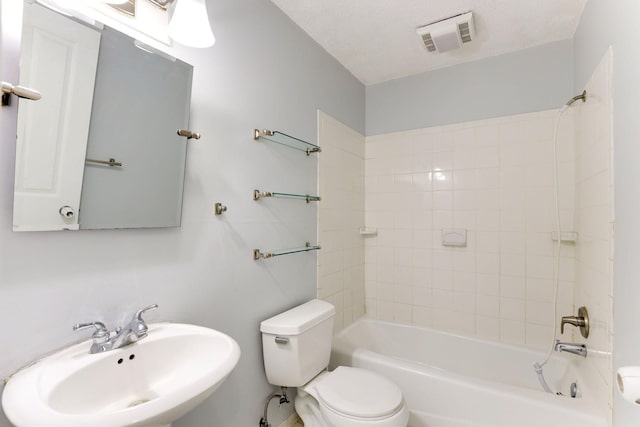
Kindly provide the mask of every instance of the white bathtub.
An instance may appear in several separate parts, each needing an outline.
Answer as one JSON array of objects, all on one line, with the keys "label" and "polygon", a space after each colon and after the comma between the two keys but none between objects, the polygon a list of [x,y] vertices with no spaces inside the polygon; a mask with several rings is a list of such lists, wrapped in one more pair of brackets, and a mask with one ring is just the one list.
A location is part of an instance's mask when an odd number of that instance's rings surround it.
[{"label": "white bathtub", "polygon": [[401,388],[407,405],[411,413],[409,427],[607,427],[604,415],[596,411],[601,405],[596,405],[572,363],[572,355],[555,355],[545,367],[545,376],[551,388],[568,396],[570,384],[577,380],[581,396],[574,398],[543,393],[532,367],[533,363],[544,359],[544,354],[525,348],[444,333],[425,328],[402,325],[363,318],[335,336],[330,368],[341,365],[366,368],[384,375],[391,379]]}]

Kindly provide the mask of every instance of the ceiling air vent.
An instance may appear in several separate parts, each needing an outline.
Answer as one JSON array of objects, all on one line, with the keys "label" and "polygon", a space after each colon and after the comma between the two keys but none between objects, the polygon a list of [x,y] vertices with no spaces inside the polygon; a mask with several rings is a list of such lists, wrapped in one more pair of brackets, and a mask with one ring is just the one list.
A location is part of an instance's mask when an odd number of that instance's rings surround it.
[{"label": "ceiling air vent", "polygon": [[444,52],[461,47],[463,44],[471,42],[475,37],[475,31],[472,12],[469,12],[451,17],[417,28],[417,32],[421,39],[426,49],[430,52]]},{"label": "ceiling air vent", "polygon": [[436,48],[430,33],[426,33],[421,36],[424,44],[428,51],[432,52],[436,51]]}]

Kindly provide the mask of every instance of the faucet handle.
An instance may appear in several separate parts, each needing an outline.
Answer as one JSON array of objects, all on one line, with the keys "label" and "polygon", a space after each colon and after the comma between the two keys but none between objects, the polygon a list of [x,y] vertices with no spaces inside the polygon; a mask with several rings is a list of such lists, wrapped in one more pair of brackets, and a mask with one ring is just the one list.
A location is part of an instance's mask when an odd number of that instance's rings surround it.
[{"label": "faucet handle", "polygon": [[560,323],[561,330],[561,334],[565,333],[564,332],[564,324],[570,324],[580,328],[581,335],[585,338],[588,338],[590,328],[588,310],[583,306],[579,308],[577,316],[563,316],[561,319],[561,325]]},{"label": "faucet handle", "polygon": [[147,307],[141,309],[137,311],[134,315],[132,321],[135,325],[134,326],[134,332],[138,338],[144,338],[147,334],[148,328],[142,316],[147,311],[158,308],[158,304],[154,304]]},{"label": "faucet handle", "polygon": [[133,317],[133,319],[144,323],[144,320],[141,315],[148,311],[159,308],[157,304],[153,304],[149,306],[136,311]]},{"label": "faucet handle", "polygon": [[101,344],[105,343],[109,340],[110,334],[103,322],[96,321],[88,323],[79,324],[73,325],[73,330],[77,331],[89,328],[96,328],[92,336],[94,343]]},{"label": "faucet handle", "polygon": [[574,326],[581,326],[581,320],[582,320],[582,324],[584,324],[583,319],[580,319],[578,316],[562,316],[561,321],[561,334],[564,334],[564,328],[565,324],[570,324]]}]

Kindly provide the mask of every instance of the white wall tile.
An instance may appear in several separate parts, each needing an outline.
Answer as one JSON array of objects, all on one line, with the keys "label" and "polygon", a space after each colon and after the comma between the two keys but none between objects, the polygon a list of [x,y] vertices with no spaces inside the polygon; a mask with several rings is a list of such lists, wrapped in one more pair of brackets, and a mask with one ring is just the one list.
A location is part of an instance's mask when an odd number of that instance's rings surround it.
[{"label": "white wall tile", "polygon": [[526,325],[524,322],[506,319],[500,319],[500,340],[504,342],[514,344],[518,344],[522,345],[525,344],[525,335]]},{"label": "white wall tile", "polygon": [[[365,192],[366,218],[378,223],[378,236],[366,243],[379,251],[366,251],[366,264],[385,263],[378,268],[367,267],[367,280],[375,278],[376,286],[367,286],[375,294],[367,294],[367,309],[370,316],[435,327],[445,330],[546,349],[552,334],[553,312],[549,307],[553,300],[553,244],[550,237],[553,226],[553,170],[551,157],[554,114],[535,113],[493,120],[367,138],[365,146],[366,170]],[[574,147],[572,126],[564,125],[560,134],[563,153],[561,172],[562,224],[573,226],[575,171],[574,157],[566,147]],[[563,282],[559,293],[560,307],[573,307],[575,248],[564,247],[562,254]],[[467,248],[448,248],[441,245],[440,233],[442,228],[465,228],[468,232]],[[413,170],[405,173],[410,159]],[[460,321],[461,315],[469,324]]]},{"label": "white wall tile", "polygon": [[480,169],[485,168],[497,168],[500,164],[500,149],[497,147],[485,147],[482,149],[478,149],[476,156],[476,167]]},{"label": "white wall tile", "polygon": [[[318,297],[330,302],[337,307],[333,330],[337,331],[347,326],[363,314],[365,305],[377,312],[377,306],[373,300],[386,293],[384,288],[379,294],[380,288],[374,284],[379,280],[393,279],[393,266],[376,266],[375,260],[380,252],[378,248],[368,248],[370,260],[366,265],[365,242],[357,233],[358,228],[365,225],[365,206],[364,189],[369,188],[381,196],[379,200],[369,199],[370,207],[384,206],[388,199],[383,191],[393,192],[413,186],[412,175],[391,175],[389,170],[397,166],[373,160],[366,172],[364,137],[327,115],[321,113],[319,134],[323,149],[318,168],[318,191],[321,197],[318,219],[318,240],[324,248],[318,252]],[[385,156],[388,146],[382,142],[372,144],[374,156]],[[383,234],[381,241],[392,241],[396,236],[390,231]],[[365,301],[365,285],[369,290],[369,299]],[[402,241],[408,236],[400,234],[396,237]],[[407,172],[413,172],[411,166]]]},{"label": "white wall tile", "polygon": [[[476,273],[476,290],[479,295],[485,295],[498,296],[500,293],[500,279],[498,274],[492,274]],[[498,317],[499,313],[500,312],[496,311],[494,316]]]},{"label": "white wall tile", "polygon": [[458,292],[475,293],[476,289],[476,275],[474,272],[454,271],[453,274],[453,289]]},{"label": "white wall tile", "polygon": [[412,308],[412,323],[419,326],[430,327],[432,326],[432,309],[427,307],[414,306]]},{"label": "white wall tile", "polygon": [[477,189],[496,189],[500,188],[500,169],[497,167],[487,167],[478,169],[476,175],[476,185]]},{"label": "white wall tile", "polygon": [[524,322],[526,317],[525,304],[526,304],[523,299],[509,298],[500,297],[500,318],[503,319],[513,320],[517,321]]},{"label": "white wall tile", "polygon": [[477,314],[475,318],[476,328],[476,336],[486,339],[498,341],[500,338],[500,321],[497,317],[485,316]]},{"label": "white wall tile", "polygon": [[453,186],[454,190],[474,190],[476,186],[476,172],[474,169],[470,170],[460,170],[456,169],[453,173]]},{"label": "white wall tile", "polygon": [[474,150],[456,150],[454,153],[454,161],[453,166],[454,170],[474,169],[476,165],[476,154]]},{"label": "white wall tile", "polygon": [[435,152],[433,158],[433,171],[448,171],[453,169],[454,157],[453,152],[449,151],[443,151],[439,152]]},{"label": "white wall tile", "polygon": [[500,296],[509,298],[526,299],[526,279],[524,274],[510,276],[506,274],[501,274],[500,279]]},{"label": "white wall tile", "polygon": [[500,130],[498,126],[490,126],[480,126],[475,129],[475,140],[477,148],[492,147],[499,147],[500,141]]},{"label": "white wall tile", "polygon": [[433,209],[441,211],[449,211],[453,210],[453,191],[434,191],[432,195],[433,203]]}]

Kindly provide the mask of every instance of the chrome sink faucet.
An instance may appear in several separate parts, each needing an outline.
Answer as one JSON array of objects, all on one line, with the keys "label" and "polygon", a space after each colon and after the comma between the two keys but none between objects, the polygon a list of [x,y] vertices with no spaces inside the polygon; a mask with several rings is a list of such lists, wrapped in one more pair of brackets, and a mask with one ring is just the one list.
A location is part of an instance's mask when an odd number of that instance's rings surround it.
[{"label": "chrome sink faucet", "polygon": [[567,343],[556,340],[554,348],[555,351],[566,352],[580,356],[585,357],[587,356],[587,350],[586,345],[582,344]]},{"label": "chrome sink faucet", "polygon": [[104,324],[100,321],[74,325],[73,330],[76,331],[92,327],[96,330],[92,335],[93,342],[89,352],[91,354],[101,353],[123,347],[138,341],[146,337],[148,332],[148,327],[142,316],[147,311],[158,308],[158,304],[154,304],[136,311],[129,322],[125,325],[121,327],[117,327],[114,331],[109,332]]}]

